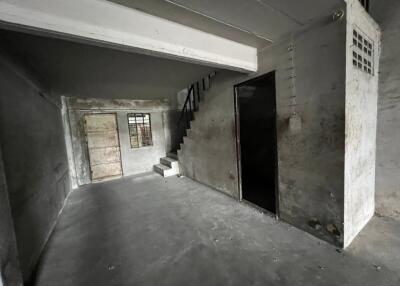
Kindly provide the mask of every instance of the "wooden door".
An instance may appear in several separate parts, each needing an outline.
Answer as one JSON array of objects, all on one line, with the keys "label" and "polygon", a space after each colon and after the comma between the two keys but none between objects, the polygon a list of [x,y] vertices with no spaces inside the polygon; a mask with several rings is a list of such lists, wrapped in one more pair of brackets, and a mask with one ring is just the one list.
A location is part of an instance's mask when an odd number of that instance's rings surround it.
[{"label": "wooden door", "polygon": [[118,131],[117,119],[116,114],[110,113],[104,114],[98,113],[100,114],[85,114],[85,129],[90,163],[91,177],[92,181],[100,181],[105,179],[114,178],[122,176],[120,145]]}]

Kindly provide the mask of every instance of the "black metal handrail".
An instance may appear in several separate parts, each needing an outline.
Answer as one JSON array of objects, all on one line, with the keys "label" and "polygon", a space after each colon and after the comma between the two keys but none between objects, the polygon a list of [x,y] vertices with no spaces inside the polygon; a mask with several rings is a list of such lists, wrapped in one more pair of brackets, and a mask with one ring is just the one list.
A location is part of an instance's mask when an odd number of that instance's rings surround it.
[{"label": "black metal handrail", "polygon": [[188,91],[188,94],[184,103],[184,105],[181,112],[180,119],[181,121],[187,110],[188,109],[187,107],[189,104],[189,109],[191,113],[192,111],[191,96],[190,96],[194,89],[194,85],[191,85],[191,86]]},{"label": "black metal handrail", "polygon": [[[195,82],[189,87],[187,96],[186,98],[180,114],[178,126],[180,135],[180,143],[183,143],[183,137],[187,135],[187,131],[190,127],[190,123],[194,118],[194,112],[199,109],[199,104],[201,100],[200,89],[200,82]],[[204,91],[211,87],[211,77],[217,73],[213,73],[208,75],[208,88],[206,86],[205,80],[206,79],[202,78],[202,90]]]}]

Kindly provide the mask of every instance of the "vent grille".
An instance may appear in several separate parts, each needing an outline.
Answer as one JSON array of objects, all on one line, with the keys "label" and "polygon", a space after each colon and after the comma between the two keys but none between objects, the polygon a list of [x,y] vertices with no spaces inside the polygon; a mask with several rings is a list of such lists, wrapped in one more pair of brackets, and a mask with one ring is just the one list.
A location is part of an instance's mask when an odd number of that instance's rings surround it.
[{"label": "vent grille", "polygon": [[353,62],[353,66],[371,75],[374,75],[374,63],[373,59],[374,53],[374,45],[373,41],[368,38],[365,34],[358,29],[354,27],[353,34],[353,44],[352,48]]}]

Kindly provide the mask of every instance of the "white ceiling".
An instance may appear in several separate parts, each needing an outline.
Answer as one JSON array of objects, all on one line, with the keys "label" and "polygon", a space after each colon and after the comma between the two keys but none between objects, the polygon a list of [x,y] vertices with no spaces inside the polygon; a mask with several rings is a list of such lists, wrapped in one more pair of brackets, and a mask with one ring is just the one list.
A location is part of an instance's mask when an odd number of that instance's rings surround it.
[{"label": "white ceiling", "polygon": [[262,48],[286,36],[290,33],[321,19],[332,15],[334,11],[345,6],[344,0],[106,0],[129,7],[181,24],[251,46],[259,48]]},{"label": "white ceiling", "polygon": [[205,15],[219,21],[249,32],[274,42],[283,37],[287,34],[306,25],[310,24],[315,20],[331,15],[338,8],[344,6],[344,0],[163,0],[165,1],[176,4],[191,10],[191,11]]},{"label": "white ceiling", "polygon": [[171,2],[163,0],[107,0],[107,1],[135,9],[151,15],[166,19],[186,26],[222,37],[237,42],[250,46],[258,48],[264,47],[271,43],[268,40],[258,37],[247,31],[244,31],[236,27],[232,27],[209,17],[192,11],[186,7],[182,7]]}]

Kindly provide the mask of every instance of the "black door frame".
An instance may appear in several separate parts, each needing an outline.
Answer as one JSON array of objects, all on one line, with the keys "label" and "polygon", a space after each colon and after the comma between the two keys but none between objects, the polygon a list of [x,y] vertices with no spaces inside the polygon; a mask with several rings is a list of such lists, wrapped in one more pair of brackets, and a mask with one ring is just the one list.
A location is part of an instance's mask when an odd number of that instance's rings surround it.
[{"label": "black door frame", "polygon": [[238,96],[238,89],[241,85],[248,84],[252,82],[260,80],[268,77],[273,76],[275,84],[274,86],[275,102],[275,109],[277,105],[276,94],[276,71],[273,71],[248,80],[235,85],[234,86],[234,101],[235,123],[236,145],[237,166],[238,178],[239,201],[247,203],[263,211],[273,215],[277,218],[279,218],[280,211],[279,206],[279,182],[278,155],[277,132],[277,111],[275,111],[275,122],[274,137],[276,150],[275,151],[275,208],[276,212],[274,213],[271,212],[243,199],[242,180],[241,152],[240,133],[240,110]]}]

